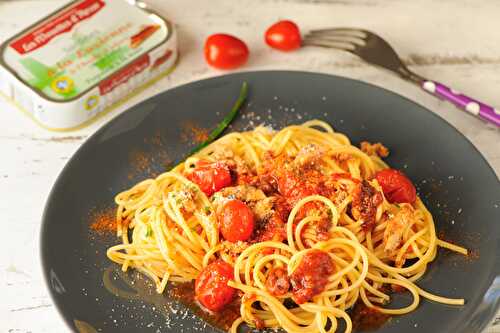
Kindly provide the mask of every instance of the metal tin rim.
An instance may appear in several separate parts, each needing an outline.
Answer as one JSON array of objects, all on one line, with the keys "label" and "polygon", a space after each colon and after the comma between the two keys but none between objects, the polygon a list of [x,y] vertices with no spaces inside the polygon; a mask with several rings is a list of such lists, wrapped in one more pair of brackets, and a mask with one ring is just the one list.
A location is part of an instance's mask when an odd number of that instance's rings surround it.
[{"label": "metal tin rim", "polygon": [[[106,76],[98,82],[79,94],[66,100],[60,100],[47,96],[30,85],[22,78],[5,62],[4,57],[5,50],[12,41],[22,35],[32,30],[40,24],[58,15],[59,13],[72,6],[76,3],[83,0],[74,0],[52,13],[39,20],[25,29],[8,39],[0,45],[0,66],[4,67],[5,69],[28,88],[41,98],[55,103],[67,103],[77,100],[96,87],[103,81],[109,78],[114,74],[129,65],[134,61],[138,59],[137,57],[124,64],[115,71]],[[172,38],[174,25],[172,23],[156,11],[148,8],[141,8],[132,4],[124,2],[125,4],[136,7],[138,9],[157,16],[162,20],[168,29],[168,33],[164,40],[160,42],[155,46],[141,54],[141,56],[155,50]]]},{"label": "metal tin rim", "polygon": [[133,90],[122,98],[123,99],[118,100],[107,107],[101,112],[96,114],[95,116],[78,125],[70,127],[51,127],[44,124],[36,117],[8,96],[0,92],[0,101],[3,97],[4,100],[12,105],[23,114],[29,118],[42,128],[54,132],[67,132],[79,130],[88,126],[89,126],[117,108],[130,99],[136,96],[146,89],[148,88],[170,74],[178,65],[180,54],[177,50],[177,58],[172,66],[167,69],[150,80],[147,81],[142,85]]}]

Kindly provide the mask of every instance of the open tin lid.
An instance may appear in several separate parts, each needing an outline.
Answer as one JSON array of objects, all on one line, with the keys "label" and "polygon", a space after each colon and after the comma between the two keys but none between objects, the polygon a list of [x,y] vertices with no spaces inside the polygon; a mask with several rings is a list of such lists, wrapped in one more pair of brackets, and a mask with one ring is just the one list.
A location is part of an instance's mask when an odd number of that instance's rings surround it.
[{"label": "open tin lid", "polygon": [[77,99],[91,89],[97,86],[104,80],[163,43],[170,37],[172,27],[158,14],[138,8],[122,0],[77,0],[31,26],[4,43],[0,49],[1,63],[4,67],[43,98],[55,102],[67,102]]}]

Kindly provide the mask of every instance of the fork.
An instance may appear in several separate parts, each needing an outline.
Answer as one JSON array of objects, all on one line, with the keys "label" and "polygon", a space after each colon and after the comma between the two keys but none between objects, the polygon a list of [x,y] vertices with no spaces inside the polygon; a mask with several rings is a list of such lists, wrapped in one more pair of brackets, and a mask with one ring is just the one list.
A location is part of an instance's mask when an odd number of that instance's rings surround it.
[{"label": "fork", "polygon": [[329,29],[314,30],[305,35],[303,39],[303,45],[337,49],[349,52],[359,57],[366,62],[386,69],[413,83],[418,85],[427,92],[435,96],[448,101],[452,103],[459,108],[480,119],[500,127],[500,110],[465,95],[439,82],[427,79],[411,71],[402,61],[390,44],[376,34],[367,30],[354,28],[333,28]]}]

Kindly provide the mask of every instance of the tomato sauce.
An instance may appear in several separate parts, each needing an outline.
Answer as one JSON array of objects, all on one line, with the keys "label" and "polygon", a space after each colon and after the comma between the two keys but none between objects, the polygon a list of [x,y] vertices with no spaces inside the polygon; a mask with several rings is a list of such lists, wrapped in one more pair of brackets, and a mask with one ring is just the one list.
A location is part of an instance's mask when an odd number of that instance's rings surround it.
[{"label": "tomato sauce", "polygon": [[326,252],[316,249],[310,251],[305,254],[295,271],[290,275],[290,280],[292,287],[293,300],[298,304],[304,303],[312,299],[316,295],[320,294],[324,289],[328,282],[329,276],[333,273],[335,268],[332,259]]},{"label": "tomato sauce", "polygon": [[[303,167],[299,168],[292,165],[292,161],[289,157],[283,156],[279,156],[268,163],[266,172],[260,177],[274,186],[275,191],[279,193],[284,199],[284,205],[289,213],[296,204],[302,199],[308,196],[318,194],[322,194],[324,189],[323,185],[325,178],[323,174],[314,168],[308,167]],[[296,218],[299,220],[306,216],[308,212],[313,209],[320,209],[322,203],[313,202],[305,204],[298,212]]]},{"label": "tomato sauce", "polygon": [[[337,182],[340,180],[346,180],[355,185],[360,183],[360,181],[351,177],[349,173],[339,173],[328,175],[324,174],[315,164],[298,166],[294,163],[293,159],[285,155],[281,155],[276,157],[267,156],[263,168],[259,174],[259,180],[264,186],[266,193],[279,193],[283,199],[282,207],[289,213],[300,200],[308,196],[315,195],[321,195],[334,200],[338,194]],[[299,220],[307,216],[313,209],[317,212],[325,212],[326,207],[323,203],[315,201],[307,203],[297,212],[296,219]],[[323,221],[322,230],[327,229],[329,221]]]},{"label": "tomato sauce", "polygon": [[389,320],[391,316],[387,314],[382,313],[376,309],[367,307],[362,301],[358,301],[350,312],[350,316],[353,324],[353,329],[357,331],[370,331],[368,330],[374,331],[380,328]]},{"label": "tomato sauce", "polygon": [[273,295],[277,296],[281,296],[287,293],[290,287],[290,283],[287,271],[285,268],[274,268],[268,275],[266,282],[266,287],[269,292]]},{"label": "tomato sauce", "polygon": [[[314,163],[304,164],[298,165],[293,158],[283,154],[276,156],[269,154],[265,157],[262,169],[258,173],[258,187],[263,189],[266,194],[280,197],[279,201],[276,205],[276,209],[282,219],[286,223],[288,216],[295,205],[302,199],[308,196],[315,195],[321,195],[330,199],[335,202],[344,200],[351,186],[359,186],[360,181],[354,178],[348,173],[336,173],[328,175],[323,173],[319,167]],[[312,201],[307,203],[300,208],[295,217],[295,221],[298,221],[309,215],[314,215],[320,218],[316,223],[315,227],[316,235],[319,240],[327,240],[330,238],[331,216],[328,209],[324,203],[316,201]],[[376,207],[366,212],[374,222],[375,217]],[[375,199],[372,203],[379,204]],[[380,193],[377,198],[382,199]]]},{"label": "tomato sauce", "polygon": [[378,206],[382,203],[383,199],[380,193],[379,193],[364,179],[358,186],[354,194],[353,203],[353,209],[357,211],[364,222],[362,229],[369,230],[375,225],[376,221],[376,211]]},{"label": "tomato sauce", "polygon": [[257,224],[251,239],[250,242],[253,243],[268,241],[273,240],[273,241],[282,242],[287,238],[285,226],[285,222],[281,218],[277,212],[266,221],[260,221]]}]

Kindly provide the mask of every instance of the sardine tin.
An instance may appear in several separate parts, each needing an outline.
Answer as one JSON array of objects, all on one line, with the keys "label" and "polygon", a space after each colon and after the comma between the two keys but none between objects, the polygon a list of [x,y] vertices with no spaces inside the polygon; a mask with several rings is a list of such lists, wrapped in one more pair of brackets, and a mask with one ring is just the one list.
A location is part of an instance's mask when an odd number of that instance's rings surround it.
[{"label": "sardine tin", "polygon": [[177,62],[178,54],[176,33],[172,24],[154,11],[134,6],[123,0],[77,0],[51,14],[5,42],[0,47],[0,93],[31,116],[38,123],[49,130],[71,130],[85,125],[153,80],[171,71]]}]

